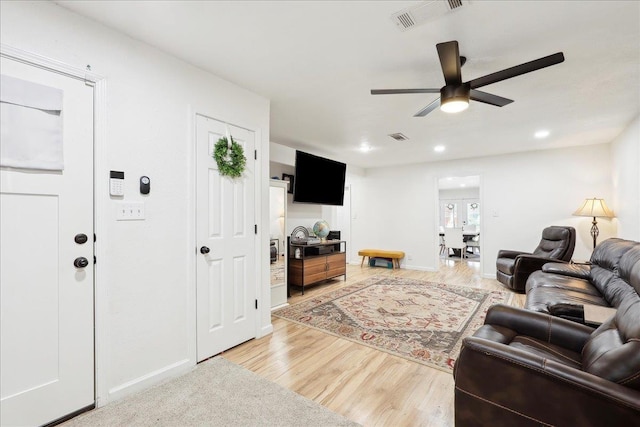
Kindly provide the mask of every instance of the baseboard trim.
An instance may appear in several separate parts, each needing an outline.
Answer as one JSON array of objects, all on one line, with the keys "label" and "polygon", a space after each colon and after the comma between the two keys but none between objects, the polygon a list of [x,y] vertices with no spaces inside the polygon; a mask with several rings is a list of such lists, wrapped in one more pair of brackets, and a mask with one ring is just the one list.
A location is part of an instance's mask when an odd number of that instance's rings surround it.
[{"label": "baseboard trim", "polygon": [[271,312],[272,312],[281,308],[285,307],[289,305],[288,301],[287,303],[285,303],[275,306],[271,308]]},{"label": "baseboard trim", "polygon": [[418,266],[410,265],[404,265],[400,268],[406,268],[406,269],[422,271],[430,272],[434,272],[438,271],[437,268],[429,267]]},{"label": "baseboard trim", "polygon": [[105,404],[122,398],[138,391],[140,391],[169,379],[175,378],[188,372],[195,367],[195,362],[190,359],[183,359],[172,364],[117,386],[109,389],[108,394],[108,400]]},{"label": "baseboard trim", "polygon": [[269,324],[264,326],[260,329],[260,334],[255,338],[260,338],[270,334],[273,333],[273,326],[270,322]]},{"label": "baseboard trim", "polygon": [[56,426],[65,422],[85,412],[95,409],[96,407],[95,403],[90,405],[89,405],[73,412],[69,414],[55,420],[49,423],[43,425],[43,427],[51,427]]}]

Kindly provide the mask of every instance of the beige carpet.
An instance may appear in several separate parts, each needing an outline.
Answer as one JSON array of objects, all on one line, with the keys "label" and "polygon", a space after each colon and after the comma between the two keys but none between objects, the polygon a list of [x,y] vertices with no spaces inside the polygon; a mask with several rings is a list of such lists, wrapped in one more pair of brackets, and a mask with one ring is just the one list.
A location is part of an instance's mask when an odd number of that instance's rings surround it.
[{"label": "beige carpet", "polygon": [[63,424],[64,427],[90,426],[95,427],[111,427],[174,426],[178,427],[201,426],[296,426],[360,426],[312,401],[263,378],[221,357],[215,357],[198,365],[192,372],[163,384],[141,392],[79,416]]},{"label": "beige carpet", "polygon": [[271,285],[279,284],[284,282],[285,277],[284,270],[285,264],[282,256],[274,263],[270,263],[270,281]]},{"label": "beige carpet", "polygon": [[497,303],[511,303],[512,293],[436,283],[397,277],[377,276],[275,311],[273,315],[289,320],[433,367],[450,372],[459,353],[463,338],[472,334],[482,325],[488,308]]}]

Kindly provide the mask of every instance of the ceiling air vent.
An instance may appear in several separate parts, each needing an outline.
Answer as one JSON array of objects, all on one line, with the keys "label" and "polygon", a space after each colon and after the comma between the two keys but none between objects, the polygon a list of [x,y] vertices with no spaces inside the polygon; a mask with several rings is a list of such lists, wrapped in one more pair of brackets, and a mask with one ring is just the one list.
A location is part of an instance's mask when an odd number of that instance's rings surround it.
[{"label": "ceiling air vent", "polygon": [[468,4],[468,0],[453,0],[431,0],[400,11],[392,15],[391,19],[400,31],[405,31],[416,26],[439,18],[452,11],[457,9],[466,4]]},{"label": "ceiling air vent", "polygon": [[406,136],[401,133],[395,133],[388,135],[395,140],[400,142],[405,141],[409,140],[408,139]]},{"label": "ceiling air vent", "polygon": [[409,12],[404,12],[395,17],[396,25],[400,26],[401,27],[405,30],[416,25],[414,20],[412,16]]}]

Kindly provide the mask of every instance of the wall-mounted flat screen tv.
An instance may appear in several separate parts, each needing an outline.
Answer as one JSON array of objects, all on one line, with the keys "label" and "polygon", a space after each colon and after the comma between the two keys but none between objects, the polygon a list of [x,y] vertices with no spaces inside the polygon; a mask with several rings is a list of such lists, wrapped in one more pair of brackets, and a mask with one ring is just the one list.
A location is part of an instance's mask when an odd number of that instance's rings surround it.
[{"label": "wall-mounted flat screen tv", "polygon": [[346,170],[346,164],[300,151],[296,151],[295,168],[295,173],[293,183],[293,202],[298,203],[308,203],[343,206]]}]

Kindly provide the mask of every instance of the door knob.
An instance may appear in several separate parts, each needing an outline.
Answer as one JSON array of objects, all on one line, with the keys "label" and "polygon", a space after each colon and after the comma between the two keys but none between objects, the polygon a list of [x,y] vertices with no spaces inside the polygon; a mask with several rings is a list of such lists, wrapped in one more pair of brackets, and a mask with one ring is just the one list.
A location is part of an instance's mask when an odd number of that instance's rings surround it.
[{"label": "door knob", "polygon": [[200,252],[203,254],[206,254],[210,252],[210,250],[207,246],[203,246],[200,248]]},{"label": "door knob", "polygon": [[89,263],[86,257],[79,257],[74,260],[74,266],[77,268],[83,268],[87,267]]}]

